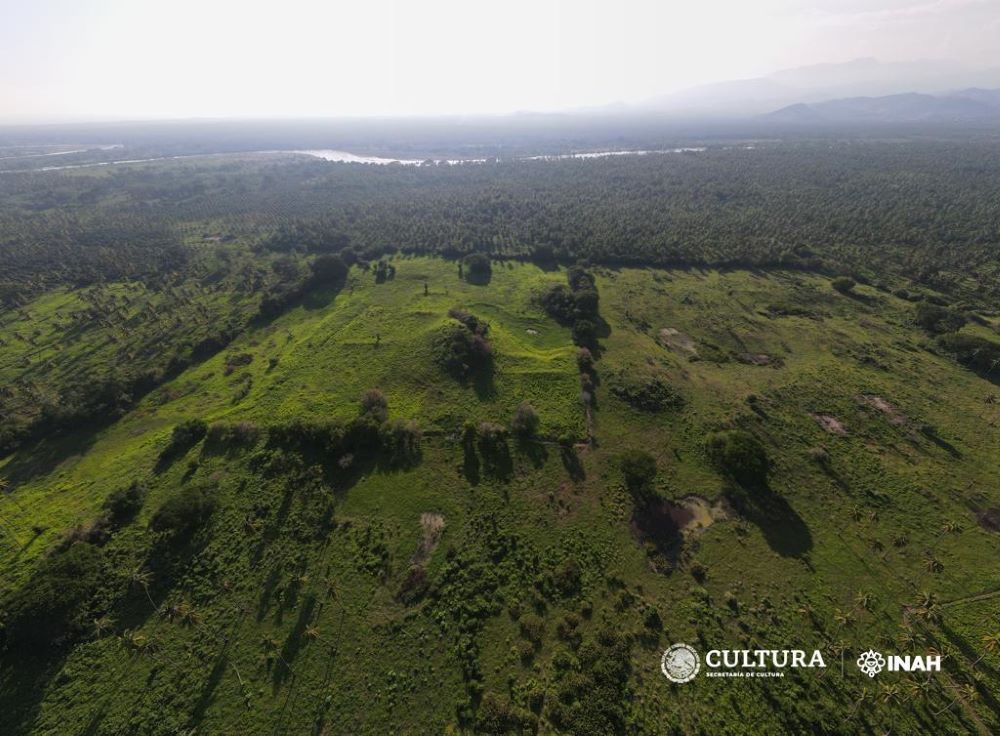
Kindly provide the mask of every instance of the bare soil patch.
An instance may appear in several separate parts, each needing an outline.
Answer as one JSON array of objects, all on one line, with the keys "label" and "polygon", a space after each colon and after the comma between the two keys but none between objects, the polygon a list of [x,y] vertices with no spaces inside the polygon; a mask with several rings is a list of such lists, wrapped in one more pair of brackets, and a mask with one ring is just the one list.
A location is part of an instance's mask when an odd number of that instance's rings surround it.
[{"label": "bare soil patch", "polygon": [[697,355],[698,353],[694,339],[674,328],[667,327],[660,330],[659,335],[659,342],[664,346],[671,350],[689,355]]},{"label": "bare soil patch", "polygon": [[420,518],[420,524],[423,531],[423,537],[411,560],[414,565],[420,565],[428,559],[437,547],[446,524],[443,515],[429,512],[423,512]]},{"label": "bare soil patch", "polygon": [[882,397],[877,395],[864,394],[857,397],[859,403],[869,406],[877,410],[887,417],[890,423],[896,426],[901,426],[907,423],[907,418],[899,409]]},{"label": "bare soil patch", "polygon": [[668,569],[676,566],[681,551],[685,542],[694,539],[717,521],[728,518],[730,509],[724,500],[712,502],[700,496],[691,495],[677,501],[663,500],[648,504],[633,513],[631,524],[632,536],[639,542],[655,549],[660,560],[653,563],[655,567]]},{"label": "bare soil patch", "polygon": [[760,366],[780,367],[783,363],[781,359],[777,357],[762,353],[740,353],[735,356],[738,361],[745,364]]},{"label": "bare soil patch", "polygon": [[841,421],[832,415],[823,413],[811,413],[810,415],[823,429],[832,434],[845,437],[848,433],[846,428]]}]

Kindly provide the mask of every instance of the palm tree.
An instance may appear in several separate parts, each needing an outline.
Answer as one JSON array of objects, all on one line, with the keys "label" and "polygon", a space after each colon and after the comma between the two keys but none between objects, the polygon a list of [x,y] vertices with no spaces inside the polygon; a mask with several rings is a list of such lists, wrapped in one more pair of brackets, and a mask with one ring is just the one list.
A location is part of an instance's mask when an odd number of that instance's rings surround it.
[{"label": "palm tree", "polygon": [[1000,651],[1000,633],[982,635],[981,639],[984,649],[984,653],[977,659],[973,662],[972,667],[975,668],[982,659],[988,654],[995,654]]},{"label": "palm tree", "polygon": [[851,625],[853,621],[853,613],[850,611],[844,611],[839,608],[834,610],[834,621],[838,624],[838,628]]},{"label": "palm tree", "polygon": [[921,594],[913,609],[916,616],[922,620],[929,623],[936,623],[940,621],[942,617],[941,610],[937,594],[924,591]]},{"label": "palm tree", "polygon": [[951,520],[947,520],[942,524],[941,529],[941,533],[958,533],[962,531],[962,527],[957,521]]},{"label": "palm tree", "polygon": [[859,591],[855,596],[855,603],[857,607],[867,611],[871,611],[875,601],[875,595],[869,592]]},{"label": "palm tree", "polygon": [[849,714],[851,718],[855,717],[861,706],[869,700],[871,696],[870,691],[866,688],[863,687],[858,694],[855,700],[854,706]]},{"label": "palm tree", "polygon": [[942,572],[944,565],[928,550],[923,559],[924,568],[929,572],[938,573]]},{"label": "palm tree", "polygon": [[894,683],[888,683],[880,686],[879,691],[879,699],[883,704],[898,703],[901,697],[902,693],[900,686]]},{"label": "palm tree", "polygon": [[144,592],[154,610],[156,610],[158,607],[152,599],[148,589],[153,579],[153,575],[149,570],[145,569],[140,566],[134,569],[129,576],[129,581],[132,586],[141,588]]},{"label": "palm tree", "polygon": [[290,673],[294,674],[294,671],[284,658],[280,655],[280,643],[277,639],[264,635],[261,640],[261,644],[264,650],[261,658],[268,662],[276,659],[281,662]]},{"label": "palm tree", "polygon": [[105,632],[113,628],[114,622],[112,618],[108,616],[102,616],[98,618],[95,618],[92,623],[95,638],[101,638]]}]

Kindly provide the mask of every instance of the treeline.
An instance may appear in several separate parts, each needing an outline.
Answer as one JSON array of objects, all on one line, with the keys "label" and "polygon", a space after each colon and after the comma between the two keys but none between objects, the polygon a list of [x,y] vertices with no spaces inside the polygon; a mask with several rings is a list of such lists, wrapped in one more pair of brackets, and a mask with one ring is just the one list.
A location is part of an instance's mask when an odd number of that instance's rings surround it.
[{"label": "treeline", "polygon": [[[301,160],[204,160],[146,169],[119,169],[95,175],[18,174],[0,180],[0,212],[7,212],[1,229],[20,271],[39,267],[49,256],[29,257],[32,248],[47,248],[36,235],[38,220],[69,218],[68,239],[103,237],[101,232],[83,233],[106,218],[174,223],[190,229],[207,222],[264,250],[279,252],[350,252],[369,260],[395,250],[458,257],[479,251],[496,257],[667,266],[793,267],[874,278],[896,274],[938,289],[998,294],[1000,227],[994,204],[1000,200],[1000,150],[984,141],[961,142],[833,142],[770,144],[664,155],[430,166],[360,166]],[[135,259],[137,250],[123,253],[122,265]]]}]

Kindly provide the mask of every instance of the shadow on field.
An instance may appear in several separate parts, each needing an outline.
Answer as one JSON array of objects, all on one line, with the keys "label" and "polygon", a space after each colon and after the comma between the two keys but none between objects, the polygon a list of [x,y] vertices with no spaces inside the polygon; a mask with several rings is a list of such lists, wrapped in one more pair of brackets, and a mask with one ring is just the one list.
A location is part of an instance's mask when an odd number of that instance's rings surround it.
[{"label": "shadow on field", "polygon": [[773,491],[766,482],[755,486],[731,485],[726,492],[727,497],[743,518],[756,525],[761,531],[770,548],[779,555],[786,557],[800,557],[812,550],[813,542],[810,530],[804,521],[783,497]]},{"label": "shadow on field", "polygon": [[68,650],[57,650],[50,653],[34,652],[29,656],[15,657],[8,651],[0,661],[0,733],[13,735],[27,733],[38,713],[42,699],[50,683],[62,669]]}]

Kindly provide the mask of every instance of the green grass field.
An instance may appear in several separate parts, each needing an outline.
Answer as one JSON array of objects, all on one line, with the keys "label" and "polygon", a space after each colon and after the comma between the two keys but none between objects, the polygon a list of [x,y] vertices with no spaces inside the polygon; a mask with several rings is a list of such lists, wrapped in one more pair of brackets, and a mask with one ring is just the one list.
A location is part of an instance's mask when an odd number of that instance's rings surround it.
[{"label": "green grass field", "polygon": [[[397,256],[395,277],[382,284],[355,267],[341,288],[314,291],[268,324],[255,324],[217,354],[182,371],[105,426],[27,447],[0,461],[12,489],[1,502],[0,593],[22,587],[68,529],[95,519],[109,494],[139,479],[150,486],[140,514],[102,546],[105,580],[97,606],[114,620],[57,655],[2,669],[0,731],[15,734],[355,734],[477,732],[605,733],[618,722],[630,733],[805,733],[913,732],[994,733],[1000,730],[1000,654],[983,654],[982,637],[1000,632],[1000,535],[977,522],[977,513],[1000,506],[1000,415],[996,383],[959,367],[913,324],[913,304],[865,285],[839,295],[825,277],[793,272],[596,270],[602,317],[592,444],[588,434],[571,331],[547,316],[534,297],[566,274],[521,263],[497,263],[487,286],[460,281],[453,261]],[[416,420],[424,431],[420,463],[402,470],[366,465],[337,476],[334,458],[280,457],[268,447],[266,428],[298,419],[354,418],[361,394],[373,387],[385,393],[391,416]],[[64,290],[43,295],[0,326],[5,381],[28,369],[65,372],[116,355],[104,338],[67,342],[63,331],[82,294]],[[820,648],[828,659],[828,672],[797,671],[775,681],[705,679],[673,686],[659,672],[661,652],[676,640],[707,648]],[[728,485],[705,456],[705,436],[723,428],[743,428],[762,441],[772,462],[768,485],[779,502],[768,514],[737,514],[724,500]],[[665,499],[702,498],[720,512],[700,533],[662,539],[643,528],[616,461],[628,449],[644,449],[657,459],[656,491]],[[432,340],[457,305],[489,321],[496,365],[490,381],[463,383],[445,375],[433,360]],[[464,422],[508,423],[522,400],[539,412],[541,442],[510,443],[511,471],[499,472],[460,441]],[[199,484],[209,488],[218,508],[189,546],[167,553],[147,522],[168,498]],[[205,440],[168,463],[158,461],[175,425],[192,418],[255,425],[258,434],[243,446],[218,448]],[[916,676],[888,672],[875,683],[857,672],[852,659],[868,647],[911,653],[943,652],[944,670],[923,687]],[[657,412],[640,411],[617,397],[616,385],[658,379],[677,390],[684,405]],[[924,591],[937,597],[941,620],[922,620],[912,612]],[[415,566],[426,576],[427,591],[411,601],[403,593]],[[177,321],[232,313],[221,303],[216,311],[177,307]],[[620,656],[625,676],[600,679]],[[106,287],[142,300],[133,285]],[[224,296],[214,292],[190,303],[210,305]],[[970,324],[962,330],[987,335],[988,327]]]}]

